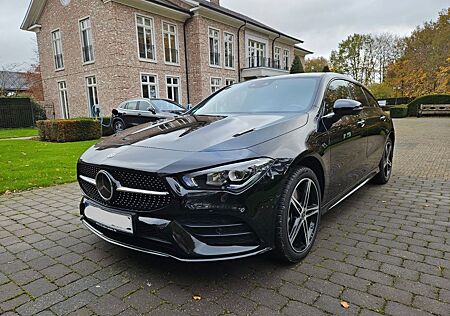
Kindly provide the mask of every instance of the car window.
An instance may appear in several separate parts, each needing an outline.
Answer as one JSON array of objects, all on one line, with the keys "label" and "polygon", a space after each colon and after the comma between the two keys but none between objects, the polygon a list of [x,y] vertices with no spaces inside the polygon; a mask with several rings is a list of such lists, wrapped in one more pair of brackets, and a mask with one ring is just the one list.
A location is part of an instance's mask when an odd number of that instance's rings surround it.
[{"label": "car window", "polygon": [[180,106],[171,102],[164,100],[152,100],[153,105],[157,108],[162,111],[178,111],[183,110],[185,109]]},{"label": "car window", "polygon": [[152,107],[150,103],[146,101],[139,101],[139,104],[138,109],[141,111],[148,111],[148,109]]},{"label": "car window", "polygon": [[372,95],[365,89],[363,89],[364,92],[368,101],[368,105],[371,107],[379,107],[379,104],[378,103]]},{"label": "car window", "polygon": [[355,100],[361,103],[363,107],[367,107],[368,106],[367,99],[361,87],[360,86],[353,83],[349,83],[352,96],[353,100]]},{"label": "car window", "polygon": [[341,99],[351,99],[351,95],[349,87],[350,82],[343,80],[335,80],[330,83],[330,84],[325,94],[324,102],[325,106],[325,115],[333,112],[333,106],[336,100]]},{"label": "car window", "polygon": [[127,109],[130,110],[137,110],[138,108],[138,102],[140,101],[131,101],[127,103]]}]

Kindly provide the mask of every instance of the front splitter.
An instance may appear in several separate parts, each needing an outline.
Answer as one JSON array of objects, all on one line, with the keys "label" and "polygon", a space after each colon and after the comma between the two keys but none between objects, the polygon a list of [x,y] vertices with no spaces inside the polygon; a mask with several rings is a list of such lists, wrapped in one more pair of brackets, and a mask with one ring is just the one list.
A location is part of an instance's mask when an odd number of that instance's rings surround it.
[{"label": "front splitter", "polygon": [[129,249],[145,253],[162,257],[171,258],[183,262],[211,262],[233,260],[240,259],[249,257],[264,253],[269,251],[272,249],[268,248],[261,249],[257,251],[252,252],[240,255],[223,257],[206,258],[190,259],[181,258],[170,254],[152,250],[146,249],[115,240],[106,236],[88,223],[88,222],[83,219],[80,219],[83,223],[89,230],[102,239],[109,243]]}]

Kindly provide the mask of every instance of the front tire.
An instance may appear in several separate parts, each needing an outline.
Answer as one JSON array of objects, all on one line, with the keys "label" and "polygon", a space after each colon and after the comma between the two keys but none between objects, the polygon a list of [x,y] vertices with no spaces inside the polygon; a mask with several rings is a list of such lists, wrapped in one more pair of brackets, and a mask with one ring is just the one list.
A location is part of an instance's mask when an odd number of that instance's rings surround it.
[{"label": "front tire", "polygon": [[393,150],[393,143],[391,139],[392,138],[388,138],[386,142],[382,157],[379,166],[380,172],[373,178],[372,182],[376,184],[386,184],[389,180],[391,176],[392,172]]},{"label": "front tire", "polygon": [[117,133],[123,131],[125,128],[125,124],[121,119],[117,119],[113,121],[113,129],[115,133]]},{"label": "front tire", "polygon": [[275,252],[279,258],[290,263],[296,263],[303,259],[310,251],[315,240],[318,230],[320,222],[321,194],[319,183],[315,173],[310,169],[306,167],[300,167],[293,170],[289,176],[282,190],[277,211],[275,243],[276,247]]}]

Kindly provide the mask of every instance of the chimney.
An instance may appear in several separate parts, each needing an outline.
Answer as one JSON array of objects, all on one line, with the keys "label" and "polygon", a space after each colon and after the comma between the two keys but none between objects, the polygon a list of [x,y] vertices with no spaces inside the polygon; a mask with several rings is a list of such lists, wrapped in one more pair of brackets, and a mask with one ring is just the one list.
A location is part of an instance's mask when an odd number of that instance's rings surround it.
[{"label": "chimney", "polygon": [[210,2],[218,6],[220,6],[220,0],[210,0]]}]

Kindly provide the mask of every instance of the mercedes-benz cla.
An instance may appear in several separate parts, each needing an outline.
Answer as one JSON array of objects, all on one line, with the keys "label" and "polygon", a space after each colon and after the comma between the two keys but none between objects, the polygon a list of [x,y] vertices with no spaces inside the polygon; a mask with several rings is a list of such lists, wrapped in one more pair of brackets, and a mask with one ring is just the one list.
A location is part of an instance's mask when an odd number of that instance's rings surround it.
[{"label": "mercedes-benz cla", "polygon": [[392,121],[365,87],[345,76],[328,73],[292,75],[260,79],[229,86],[214,94],[180,117],[157,123],[142,125],[110,137],[89,149],[80,159],[78,165],[78,180],[84,194],[80,207],[82,221],[91,231],[108,242],[147,253],[169,257],[184,261],[208,261],[240,258],[273,250],[279,257],[290,262],[298,262],[309,252],[318,233],[321,215],[370,180],[380,184],[386,183],[391,176],[393,151],[395,136]]}]

